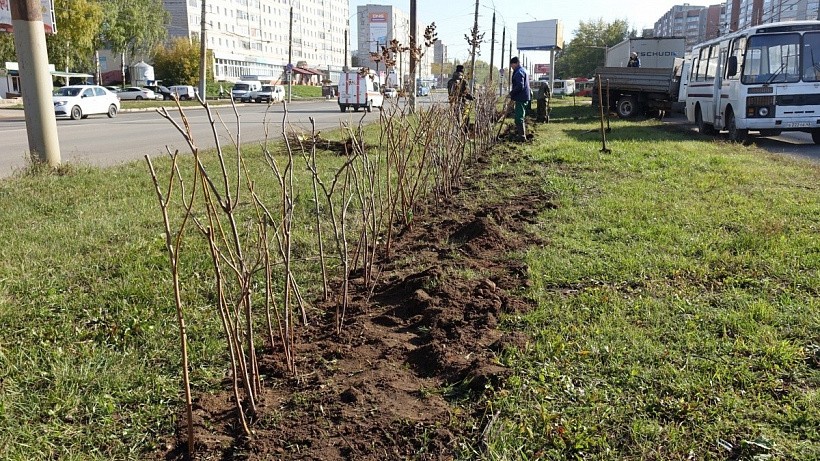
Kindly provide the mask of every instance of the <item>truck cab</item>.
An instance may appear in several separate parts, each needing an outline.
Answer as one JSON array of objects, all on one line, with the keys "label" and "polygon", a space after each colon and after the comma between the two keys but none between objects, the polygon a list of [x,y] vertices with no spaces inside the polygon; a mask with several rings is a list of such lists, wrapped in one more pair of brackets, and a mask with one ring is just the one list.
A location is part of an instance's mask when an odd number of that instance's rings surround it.
[{"label": "truck cab", "polygon": [[358,72],[343,72],[340,77],[338,103],[340,109],[343,113],[349,108],[353,108],[354,112],[364,108],[370,113],[374,107],[381,109],[384,103],[384,96],[379,90],[379,85],[371,74],[366,75]]}]

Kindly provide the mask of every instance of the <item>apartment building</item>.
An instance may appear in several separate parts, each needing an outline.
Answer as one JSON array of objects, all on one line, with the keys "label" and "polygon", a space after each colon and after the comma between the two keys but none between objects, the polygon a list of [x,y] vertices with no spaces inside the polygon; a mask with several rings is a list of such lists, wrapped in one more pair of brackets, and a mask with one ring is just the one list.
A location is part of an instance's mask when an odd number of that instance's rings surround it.
[{"label": "apartment building", "polygon": [[722,31],[725,33],[742,29],[756,25],[775,22],[799,20],[813,20],[820,19],[820,0],[727,0],[725,4],[725,16]]},{"label": "apartment building", "polygon": [[[347,23],[349,16],[348,0],[207,0],[205,13],[206,29],[206,46],[214,53],[213,72],[216,80],[237,81],[244,75],[264,76],[276,79],[283,79],[286,66],[290,63],[321,71],[327,77],[338,82],[338,75],[347,63],[346,54]],[[202,7],[201,0],[164,0],[164,4],[171,16],[169,37],[186,37],[198,40],[200,36]],[[293,20],[291,25],[291,7],[293,12]]]},{"label": "apartment building", "polygon": [[[402,85],[410,74],[409,61],[409,51],[401,52],[395,56],[396,66],[392,69],[385,69],[384,63],[372,60],[371,53],[380,52],[381,48],[395,39],[404,47],[409,46],[410,38],[410,21],[409,14],[391,5],[382,5],[368,4],[358,6],[356,16],[357,26],[358,62],[361,67],[368,67],[388,75],[395,75],[396,79],[395,84]],[[434,49],[423,49],[424,54],[418,65],[416,73],[418,77],[423,78],[430,76],[431,63],[433,59]],[[419,46],[423,46],[423,33],[425,26],[418,20],[416,37]]]}]

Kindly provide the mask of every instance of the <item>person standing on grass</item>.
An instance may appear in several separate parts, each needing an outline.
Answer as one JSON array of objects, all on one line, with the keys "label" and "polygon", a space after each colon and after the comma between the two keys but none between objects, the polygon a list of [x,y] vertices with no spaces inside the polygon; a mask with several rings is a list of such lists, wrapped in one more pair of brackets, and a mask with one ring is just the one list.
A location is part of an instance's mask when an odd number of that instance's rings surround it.
[{"label": "person standing on grass", "polygon": [[549,116],[547,108],[550,97],[550,87],[547,81],[542,81],[538,91],[536,94],[536,122],[544,123],[545,122],[549,122]]},{"label": "person standing on grass", "polygon": [[512,78],[511,90],[509,94],[510,98],[515,104],[514,114],[516,130],[516,141],[526,141],[525,112],[526,107],[529,102],[531,97],[528,76],[524,68],[520,66],[518,57],[513,57],[510,61],[510,67],[513,71]]}]

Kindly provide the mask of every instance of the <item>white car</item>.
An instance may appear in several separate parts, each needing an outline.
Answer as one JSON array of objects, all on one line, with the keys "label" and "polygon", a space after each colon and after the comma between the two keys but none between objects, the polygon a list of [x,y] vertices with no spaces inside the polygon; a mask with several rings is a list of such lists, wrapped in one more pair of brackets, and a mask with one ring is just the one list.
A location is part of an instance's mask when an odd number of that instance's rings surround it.
[{"label": "white car", "polygon": [[398,92],[396,88],[385,88],[384,92],[384,96],[388,98],[395,98],[398,96]]},{"label": "white car", "polygon": [[[122,100],[157,100],[156,94],[152,90],[144,88],[134,87],[126,87],[117,92],[117,96]],[[161,94],[159,99],[163,99],[162,98]]]},{"label": "white car", "polygon": [[93,114],[107,114],[109,118],[115,117],[120,109],[120,102],[118,97],[105,88],[95,85],[73,85],[60,88],[54,93],[53,98],[54,107],[56,116],[61,117],[69,117],[74,120],[87,117]]}]

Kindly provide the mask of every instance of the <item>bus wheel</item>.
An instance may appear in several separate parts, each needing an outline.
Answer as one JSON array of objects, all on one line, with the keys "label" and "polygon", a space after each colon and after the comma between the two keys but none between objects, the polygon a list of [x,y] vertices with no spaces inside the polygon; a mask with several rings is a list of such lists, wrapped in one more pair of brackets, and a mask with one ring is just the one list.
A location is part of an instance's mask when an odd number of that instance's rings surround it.
[{"label": "bus wheel", "polygon": [[697,106],[696,111],[696,123],[698,130],[699,134],[709,135],[714,134],[714,127],[704,122],[700,106]]},{"label": "bus wheel", "polygon": [[748,130],[742,129],[737,129],[736,119],[732,111],[727,111],[727,127],[729,138],[732,142],[739,143],[745,142],[748,136]]},{"label": "bus wheel", "polygon": [[624,119],[633,117],[637,114],[638,110],[638,104],[636,98],[633,96],[625,96],[618,100],[617,105],[617,113],[619,117]]},{"label": "bus wheel", "polygon": [[820,144],[820,130],[813,130],[811,133],[812,139],[815,144]]}]

